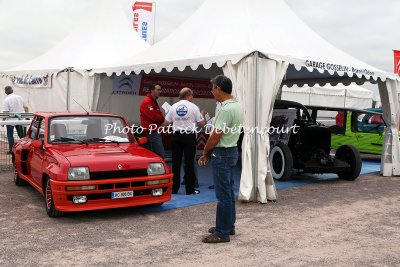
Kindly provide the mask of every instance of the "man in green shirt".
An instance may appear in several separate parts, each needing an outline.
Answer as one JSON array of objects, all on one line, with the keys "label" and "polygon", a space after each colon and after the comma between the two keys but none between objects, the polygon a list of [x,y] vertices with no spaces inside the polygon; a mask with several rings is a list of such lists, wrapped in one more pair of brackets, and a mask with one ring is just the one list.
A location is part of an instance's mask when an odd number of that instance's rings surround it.
[{"label": "man in green shirt", "polygon": [[235,224],[236,218],[235,197],[233,187],[234,182],[233,175],[233,167],[237,164],[238,156],[237,142],[239,137],[244,115],[241,106],[231,95],[232,89],[232,83],[230,79],[223,75],[219,75],[211,80],[212,86],[212,93],[217,102],[221,102],[221,108],[214,120],[213,125],[213,130],[204,148],[202,155],[197,163],[201,166],[205,165],[211,158],[215,191],[217,199],[216,226],[209,229],[210,234],[201,240],[206,243],[213,243],[230,242],[230,235],[235,235]]}]

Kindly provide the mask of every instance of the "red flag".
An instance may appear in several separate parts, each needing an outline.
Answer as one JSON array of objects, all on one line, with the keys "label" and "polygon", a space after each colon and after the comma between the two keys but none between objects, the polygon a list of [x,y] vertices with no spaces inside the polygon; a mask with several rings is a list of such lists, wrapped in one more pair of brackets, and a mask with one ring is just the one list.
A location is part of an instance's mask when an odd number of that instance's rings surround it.
[{"label": "red flag", "polygon": [[398,74],[400,74],[400,50],[393,50],[394,54],[394,72]]},{"label": "red flag", "polygon": [[152,9],[153,3],[149,2],[135,2],[133,6],[132,7],[133,11],[141,9],[151,12],[152,12]]}]

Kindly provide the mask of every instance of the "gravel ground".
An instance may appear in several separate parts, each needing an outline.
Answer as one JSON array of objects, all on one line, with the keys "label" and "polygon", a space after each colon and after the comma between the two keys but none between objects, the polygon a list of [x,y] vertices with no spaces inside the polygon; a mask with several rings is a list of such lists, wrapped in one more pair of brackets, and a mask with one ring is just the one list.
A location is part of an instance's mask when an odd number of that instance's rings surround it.
[{"label": "gravel ground", "polygon": [[238,203],[236,235],[232,237],[230,243],[216,244],[203,244],[200,239],[207,234],[207,228],[214,225],[216,203],[211,203],[157,213],[148,213],[144,208],[133,208],[68,214],[56,219],[47,217],[42,196],[29,186],[17,187],[13,184],[10,172],[1,172],[0,177],[0,237],[0,266],[7,266],[122,266],[156,265],[163,266],[400,266],[400,177],[382,177],[377,174],[363,175],[354,182],[340,181],[318,183],[279,191],[279,202],[266,204]]}]

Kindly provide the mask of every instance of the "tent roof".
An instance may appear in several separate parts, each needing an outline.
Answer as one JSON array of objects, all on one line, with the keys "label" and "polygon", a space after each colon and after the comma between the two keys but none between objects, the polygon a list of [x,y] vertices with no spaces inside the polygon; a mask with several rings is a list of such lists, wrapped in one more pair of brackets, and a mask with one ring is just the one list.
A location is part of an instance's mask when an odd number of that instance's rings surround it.
[{"label": "tent roof", "polygon": [[176,67],[181,70],[188,66],[196,70],[200,64],[207,69],[214,63],[220,66],[231,60],[234,64],[247,55],[257,51],[269,58],[288,61],[294,65],[296,69],[307,66],[308,72],[317,69],[318,75],[324,72],[329,76],[336,72],[341,76],[345,74],[351,78],[355,73],[359,78],[363,75],[368,79],[372,77],[376,80],[379,77],[384,79],[390,75],[354,58],[333,46],[314,32],[293,13],[283,0],[206,0],[193,15],[171,34],[136,57],[120,61],[120,67],[94,69],[91,73],[106,72],[108,76],[115,72],[118,76],[123,72],[128,73],[133,72],[138,73],[142,71],[148,73],[152,70],[158,73],[164,68],[169,71]]},{"label": "tent roof", "polygon": [[137,34],[133,28],[130,21],[118,2],[106,0],[100,0],[95,2],[86,20],[82,23],[63,40],[47,52],[36,58],[30,61],[6,71],[6,74],[47,74],[59,71],[72,66],[75,70],[89,70],[96,67],[103,67],[118,66],[116,63],[127,57],[131,57],[150,46]]}]

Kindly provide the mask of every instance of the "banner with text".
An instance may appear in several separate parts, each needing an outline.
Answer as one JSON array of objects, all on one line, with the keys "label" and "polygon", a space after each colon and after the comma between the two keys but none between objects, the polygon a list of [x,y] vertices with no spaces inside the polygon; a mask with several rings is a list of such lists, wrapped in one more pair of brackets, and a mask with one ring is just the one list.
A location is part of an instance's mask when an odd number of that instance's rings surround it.
[{"label": "banner with text", "polygon": [[133,27],[146,42],[150,44],[154,43],[155,18],[155,3],[149,2],[135,2],[132,7],[133,13]]},{"label": "banner with text", "polygon": [[394,52],[394,73],[400,74],[400,50],[393,50]]},{"label": "banner with text", "polygon": [[141,78],[140,95],[146,95],[149,91],[149,87],[153,84],[158,84],[161,86],[162,90],[161,96],[166,97],[178,97],[180,90],[184,87],[189,87],[193,92],[195,98],[213,98],[211,91],[211,84],[209,80],[186,79],[182,78],[177,78],[162,76],[158,76],[146,75]]},{"label": "banner with text", "polygon": [[22,75],[18,76],[10,76],[11,81],[13,85],[13,86],[17,87],[28,88],[51,88],[51,76],[47,75],[43,76],[44,75],[38,76],[40,75]]}]

